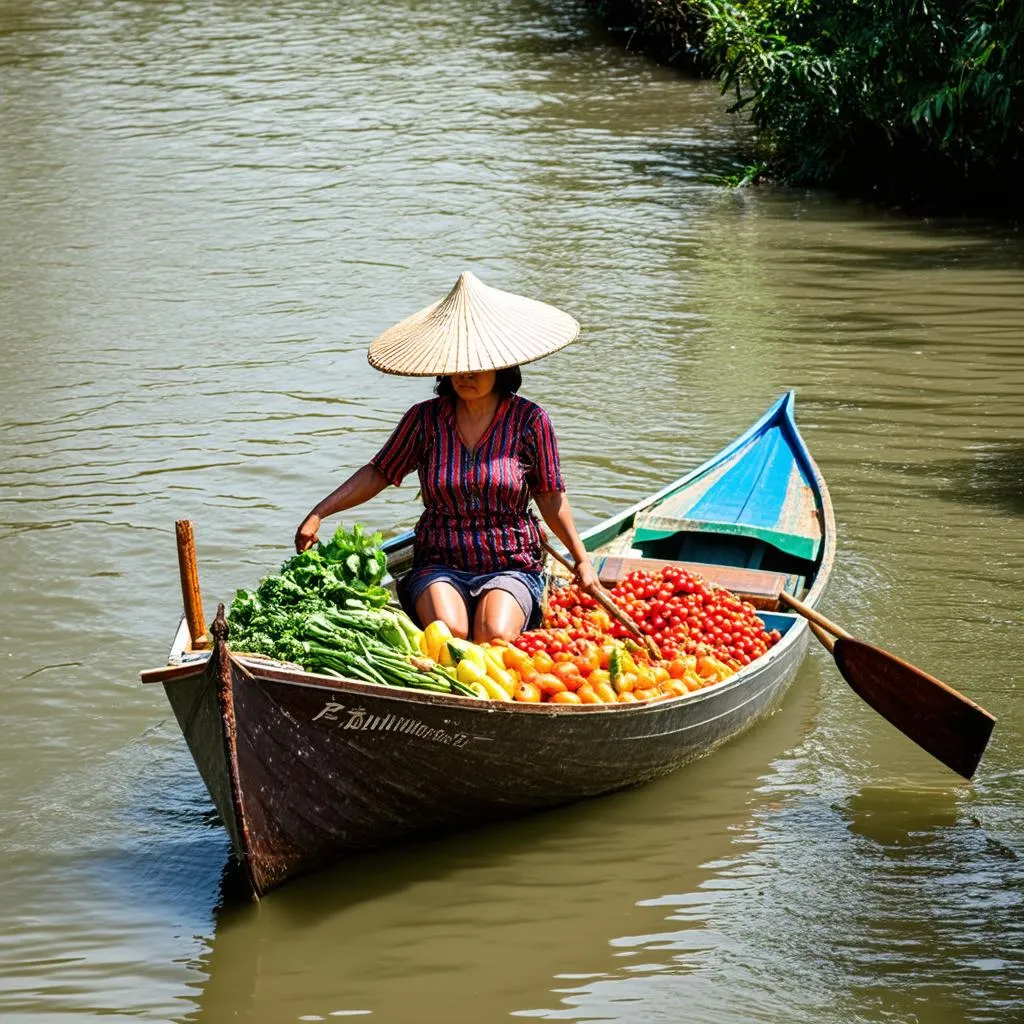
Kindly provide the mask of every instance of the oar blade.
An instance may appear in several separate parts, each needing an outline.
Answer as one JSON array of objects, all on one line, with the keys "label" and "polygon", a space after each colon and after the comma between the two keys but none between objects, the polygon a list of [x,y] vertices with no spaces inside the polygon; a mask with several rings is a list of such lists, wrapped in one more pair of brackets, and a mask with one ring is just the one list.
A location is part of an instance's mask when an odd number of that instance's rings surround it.
[{"label": "oar blade", "polygon": [[949,768],[966,778],[972,777],[985,750],[995,723],[995,717],[946,684],[883,650],[853,638],[838,638],[832,651],[838,668],[853,690],[875,710],[907,736]]}]

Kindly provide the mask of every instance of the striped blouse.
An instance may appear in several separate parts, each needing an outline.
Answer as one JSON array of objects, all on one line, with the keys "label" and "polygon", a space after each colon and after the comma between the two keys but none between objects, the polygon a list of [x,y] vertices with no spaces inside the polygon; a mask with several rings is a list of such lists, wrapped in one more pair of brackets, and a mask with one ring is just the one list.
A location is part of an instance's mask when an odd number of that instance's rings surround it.
[{"label": "striped blouse", "polygon": [[441,397],[412,406],[371,462],[390,483],[397,486],[412,469],[417,468],[425,509],[416,526],[415,566],[438,565],[479,574],[508,570],[539,572],[542,566],[539,525],[528,504],[533,493],[564,490],[555,435],[546,412],[539,406],[516,395],[502,397],[489,427],[471,452],[457,430],[454,398]]}]

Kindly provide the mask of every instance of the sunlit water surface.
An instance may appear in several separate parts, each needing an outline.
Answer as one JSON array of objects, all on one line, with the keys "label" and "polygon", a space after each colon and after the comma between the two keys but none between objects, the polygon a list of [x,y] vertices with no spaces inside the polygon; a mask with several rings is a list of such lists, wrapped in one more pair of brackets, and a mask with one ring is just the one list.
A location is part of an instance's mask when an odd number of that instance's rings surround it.
[{"label": "sunlit water surface", "polygon": [[[1024,580],[1024,242],[1012,228],[976,222],[928,222],[811,192],[723,190],[708,179],[734,165],[743,135],[713,85],[681,79],[618,47],[572,2],[371,4],[10,0],[0,8],[0,597],[0,712],[0,1016],[5,1020],[314,1021],[359,1014],[384,1022],[534,1020],[798,1024],[1024,1022],[1024,808],[1020,649]],[[140,686],[136,671],[162,662],[179,612],[173,520],[196,521],[204,592],[210,605],[279,564],[305,510],[373,452],[425,383],[379,376],[365,364],[365,345],[379,330],[438,297],[468,267],[489,283],[563,305],[584,324],[578,344],[527,370],[524,392],[551,411],[580,525],[589,524],[669,481],[749,424],[783,389],[796,388],[799,424],[831,487],[839,526],[839,560],[823,607],[832,617],[960,687],[1001,719],[979,775],[968,785],[934,763],[857,701],[820,650],[811,654],[781,712],[709,759],[641,790],[474,833],[360,857],[286,887],[256,907],[233,898],[225,838],[160,690]],[[414,521],[414,486],[378,498],[361,517],[391,532]]]}]

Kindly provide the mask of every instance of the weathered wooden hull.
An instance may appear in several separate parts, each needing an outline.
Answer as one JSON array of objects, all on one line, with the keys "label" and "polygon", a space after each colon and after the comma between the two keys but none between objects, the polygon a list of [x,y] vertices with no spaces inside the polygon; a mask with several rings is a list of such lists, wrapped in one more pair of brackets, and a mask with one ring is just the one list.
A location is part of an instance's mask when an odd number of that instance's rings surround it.
[{"label": "weathered wooden hull", "polygon": [[806,649],[808,631],[797,624],[767,658],[734,679],[682,698],[643,705],[568,707],[553,705],[507,705],[397,690],[266,667],[216,654],[192,674],[165,682],[167,695],[212,799],[229,832],[235,850],[257,895],[344,852],[386,844],[406,835],[450,830],[574,801],[649,781],[715,749],[776,706],[795,674]]}]

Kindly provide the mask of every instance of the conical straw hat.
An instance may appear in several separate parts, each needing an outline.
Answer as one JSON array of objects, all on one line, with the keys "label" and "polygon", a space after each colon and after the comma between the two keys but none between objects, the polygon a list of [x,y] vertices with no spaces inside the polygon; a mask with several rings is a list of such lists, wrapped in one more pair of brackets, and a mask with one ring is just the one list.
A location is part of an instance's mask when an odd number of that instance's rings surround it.
[{"label": "conical straw hat", "polygon": [[530,362],[554,352],[570,343],[579,332],[579,325],[573,317],[550,305],[487,286],[469,272],[464,272],[444,299],[412,315],[381,334],[370,346],[368,356],[369,364],[386,373],[413,376],[436,376],[503,368]]}]

